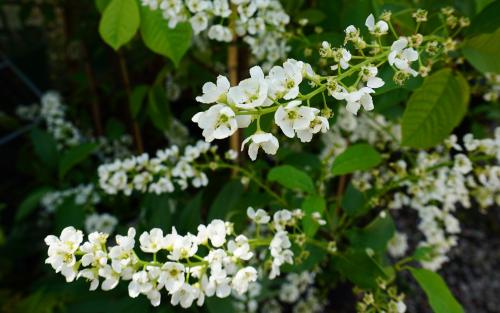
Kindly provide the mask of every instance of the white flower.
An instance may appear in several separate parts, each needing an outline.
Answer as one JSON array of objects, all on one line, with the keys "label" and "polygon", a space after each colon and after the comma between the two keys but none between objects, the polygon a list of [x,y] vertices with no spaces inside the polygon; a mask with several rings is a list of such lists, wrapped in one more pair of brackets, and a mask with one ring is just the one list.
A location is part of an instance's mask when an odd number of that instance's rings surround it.
[{"label": "white flower", "polygon": [[382,87],[385,83],[381,78],[377,77],[376,76],[378,72],[378,71],[377,67],[370,65],[371,66],[366,66],[362,67],[360,74],[362,75],[362,79],[366,82],[367,87],[375,89],[376,88]]},{"label": "white flower", "polygon": [[110,214],[106,213],[100,214],[94,213],[87,216],[85,220],[85,228],[87,232],[91,233],[96,231],[111,234],[115,228],[118,223],[118,219]]},{"label": "white flower", "polygon": [[191,17],[190,20],[189,20],[193,30],[196,35],[203,31],[207,29],[208,25],[208,18],[207,14],[203,12],[199,12]]},{"label": "white flower", "polygon": [[184,277],[185,270],[184,266],[180,263],[174,262],[166,262],[161,268],[161,273],[158,282],[163,283],[166,289],[169,293],[174,293],[184,284],[185,280],[185,275]]},{"label": "white flower", "polygon": [[302,76],[303,62],[294,60],[295,59],[288,59],[283,65],[283,67],[277,66],[274,67],[270,70],[268,78],[271,97],[278,99],[283,98],[287,100],[293,99],[297,97],[299,93],[299,86],[302,81]]},{"label": "white flower", "polygon": [[50,235],[45,238],[45,242],[48,246],[48,257],[45,261],[45,263],[50,264],[56,272],[61,272],[66,278],[67,282],[73,281],[76,277],[77,271],[75,267],[76,263],[75,252],[79,249],[80,245],[83,240],[83,233],[79,230],[77,230],[73,227],[67,227],[63,229],[59,238],[53,235]]},{"label": "white flower", "polygon": [[[340,48],[336,50],[335,49],[334,56],[335,61],[339,63],[341,68],[343,69],[347,69],[349,67],[349,63],[348,63],[351,59],[352,57],[350,53],[347,49],[343,48]],[[339,65],[335,65],[330,68],[333,70],[337,70],[338,66]]]},{"label": "white flower", "polygon": [[141,250],[148,253],[155,253],[162,249],[165,245],[165,239],[163,236],[163,232],[161,229],[157,228],[153,228],[149,233],[147,232],[142,233],[139,239],[140,245]]},{"label": "white flower", "polygon": [[270,221],[270,217],[267,213],[267,212],[262,209],[258,209],[255,211],[252,207],[248,207],[247,211],[247,215],[254,223],[259,224],[266,224]]},{"label": "white flower", "polygon": [[406,37],[401,37],[393,43],[391,47],[391,51],[388,57],[389,64],[397,68],[402,71],[410,74],[416,77],[418,73],[410,67],[411,62],[418,60],[418,52],[412,48],[406,48],[408,45],[408,41]]},{"label": "white flower", "polygon": [[230,84],[228,80],[225,76],[218,75],[216,84],[209,82],[205,83],[202,88],[203,95],[196,97],[196,101],[203,103],[216,103],[214,102],[225,103],[226,101],[226,96],[228,91],[230,87]]},{"label": "white flower", "polygon": [[404,256],[407,250],[408,250],[407,235],[403,233],[399,232],[396,231],[393,237],[389,240],[388,245],[388,250],[390,255],[394,257],[400,257]]},{"label": "white flower", "polygon": [[261,148],[268,154],[275,155],[279,147],[279,143],[276,137],[270,133],[266,133],[261,131],[255,133],[251,136],[247,138],[242,142],[242,146],[241,150],[243,151],[244,147],[245,147],[246,143],[250,142],[248,150],[248,154],[252,161],[256,160],[259,148]]},{"label": "white flower", "polygon": [[117,245],[110,248],[109,257],[113,260],[111,265],[114,271],[120,273],[130,264],[134,264],[137,260],[133,251],[135,244],[135,239],[134,239],[136,232],[134,228],[129,228],[127,236],[116,235],[116,239]]},{"label": "white flower", "polygon": [[140,294],[147,294],[153,287],[153,286],[149,278],[148,272],[146,270],[142,270],[133,274],[132,279],[128,286],[128,290],[129,294],[130,297],[135,298]]},{"label": "white flower", "polygon": [[292,138],[295,136],[295,131],[307,128],[311,122],[316,116],[318,109],[313,108],[304,106],[300,106],[301,102],[296,100],[290,102],[285,106],[280,106],[277,110],[275,114],[275,123],[280,127],[283,132],[287,137]]},{"label": "white flower", "polygon": [[453,169],[457,171],[462,174],[466,174],[470,172],[472,169],[472,164],[468,157],[464,154],[459,154],[455,155],[454,165]]},{"label": "white flower", "polygon": [[[197,242],[198,242],[197,237],[192,235],[188,233],[186,236],[173,236],[167,240],[173,239],[173,245],[171,253],[168,258],[175,261],[182,259],[186,259],[193,256],[197,251],[198,247]],[[167,246],[170,246],[170,243],[167,243]]]},{"label": "white flower", "polygon": [[103,277],[104,279],[101,286],[102,290],[107,291],[113,289],[118,285],[120,278],[120,273],[115,272],[110,265],[106,265],[105,266],[100,268],[98,274],[99,272],[99,276]]},{"label": "white flower", "polygon": [[234,241],[230,240],[228,243],[228,251],[231,253],[237,258],[248,261],[251,257],[252,259],[253,254],[250,250],[250,246],[249,245],[248,240],[244,235],[240,235],[236,237]]},{"label": "white flower", "polygon": [[353,91],[349,92],[340,86],[337,91],[332,92],[332,96],[338,100],[346,100],[347,102],[346,109],[353,114],[356,115],[362,105],[366,111],[370,111],[374,109],[373,102],[372,98],[370,94],[375,92],[374,90],[368,87],[363,87],[358,90]]},{"label": "white flower", "polygon": [[102,247],[106,242],[108,235],[109,234],[94,232],[88,235],[89,241],[84,243],[79,249],[85,254],[81,257],[82,266],[88,266],[92,264],[94,266],[104,266],[107,262],[107,254],[103,251]]},{"label": "white flower", "polygon": [[221,104],[217,104],[210,107],[207,111],[199,112],[193,116],[192,121],[197,123],[199,127],[203,129],[203,135],[206,141],[210,142],[216,139],[223,139],[229,137],[237,130],[238,126],[235,113],[227,106]]},{"label": "white flower", "polygon": [[389,28],[387,22],[386,22],[382,20],[378,21],[375,25],[375,20],[373,14],[370,14],[366,20],[365,23],[366,26],[370,32],[371,33],[378,36],[382,35],[387,34]]},{"label": "white flower", "polygon": [[98,270],[96,269],[85,269],[80,271],[77,275],[77,279],[81,277],[82,277],[86,279],[91,282],[90,285],[89,290],[92,291],[96,290],[99,284],[99,279]]},{"label": "white flower", "polygon": [[328,120],[324,117],[319,115],[315,115],[317,116],[312,120],[310,124],[307,128],[299,130],[296,131],[297,135],[297,136],[301,141],[302,142],[310,142],[312,139],[313,134],[315,134],[321,131],[322,133],[326,133],[329,129],[329,124]]},{"label": "white flower", "polygon": [[212,25],[209,30],[208,33],[208,38],[214,40],[224,42],[231,42],[233,38],[232,34],[230,29],[221,25],[217,24],[218,25]]},{"label": "white flower", "polygon": [[224,222],[224,221],[216,219],[211,222],[207,227],[207,235],[210,242],[214,247],[221,247],[226,241],[226,226]]},{"label": "white flower", "polygon": [[232,282],[232,286],[236,291],[236,292],[240,294],[240,295],[246,293],[248,289],[251,282],[255,282],[257,279],[257,272],[255,268],[249,266],[241,269],[237,272],[233,278]]},{"label": "white flower", "polygon": [[237,86],[229,88],[228,95],[228,101],[240,108],[245,109],[253,109],[257,107],[270,104],[267,99],[268,89],[268,84],[265,78],[261,67],[255,66],[250,69],[250,78],[244,79]]}]

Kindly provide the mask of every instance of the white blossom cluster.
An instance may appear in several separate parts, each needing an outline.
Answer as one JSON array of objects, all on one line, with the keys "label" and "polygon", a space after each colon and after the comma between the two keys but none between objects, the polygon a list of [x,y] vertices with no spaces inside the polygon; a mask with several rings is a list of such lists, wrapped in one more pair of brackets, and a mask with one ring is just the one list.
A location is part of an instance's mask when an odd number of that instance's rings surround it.
[{"label": "white blossom cluster", "polygon": [[204,142],[200,141],[194,145],[187,146],[182,154],[177,146],[173,146],[162,150],[157,151],[155,157],[151,157],[146,153],[121,160],[117,160],[99,166],[98,170],[99,182],[101,188],[108,194],[115,194],[122,193],[129,196],[133,191],[156,193],[157,194],[174,192],[176,190],[185,190],[190,184],[196,188],[208,185],[208,177],[198,166],[197,162],[204,159],[207,153],[215,153],[216,147]]},{"label": "white blossom cluster", "polygon": [[81,184],[75,187],[63,190],[57,191],[52,191],[48,192],[43,196],[41,200],[41,204],[47,213],[51,213],[55,212],[60,205],[69,197],[73,197],[75,205],[94,205],[98,204],[101,200],[101,198],[94,185],[95,184],[89,183],[91,184]]},{"label": "white blossom cluster", "polygon": [[84,134],[70,121],[66,120],[66,105],[62,102],[60,94],[54,91],[49,91],[44,94],[41,99],[41,105],[35,103],[27,106],[18,106],[15,113],[22,119],[31,121],[35,120],[40,116],[46,124],[48,131],[56,141],[58,148],[61,149],[77,145],[82,142],[88,141],[97,143],[98,148],[95,152],[105,160],[127,157],[131,154],[130,149],[132,143],[132,139],[128,134],[112,140],[102,136],[95,138]]},{"label": "white blossom cluster", "polygon": [[[336,75],[322,76],[315,73],[310,65],[290,58],[280,66],[273,66],[266,76],[261,67],[255,66],[250,69],[250,77],[239,82],[238,86],[230,86],[229,80],[221,75],[217,77],[216,83],[209,82],[204,84],[201,95],[196,98],[198,102],[211,105],[209,109],[194,115],[192,119],[203,131],[203,136],[207,142],[228,137],[235,133],[238,128],[246,128],[255,120],[257,131],[243,141],[242,150],[248,143],[248,153],[251,159],[256,160],[259,149],[274,156],[279,147],[279,140],[271,133],[262,131],[260,124],[260,117],[266,114],[274,114],[274,122],[288,138],[298,137],[301,142],[310,142],[314,134],[327,132],[330,127],[328,120],[331,116],[331,110],[326,103],[325,93],[337,100],[346,102],[346,110],[356,116],[362,107],[366,112],[374,109],[372,94],[386,83],[378,76],[378,67],[387,62],[395,69],[400,81],[418,74],[411,66],[418,58],[417,45],[405,37],[400,37],[389,47],[378,46],[379,50],[368,56],[363,54],[355,57],[365,60],[352,64],[354,59],[347,47],[333,48],[328,42],[324,42],[319,52],[322,58],[334,60],[331,69]],[[384,21],[376,22],[372,14],[366,19],[366,26],[373,37],[383,36],[387,31],[388,24]],[[360,30],[351,25],[346,30],[346,44],[351,42],[362,50],[368,46],[360,35]],[[311,106],[310,99],[320,94],[323,95],[324,105],[322,110]],[[353,75],[358,78],[355,83],[349,86],[342,80]],[[301,94],[305,81],[314,89],[310,93]]]},{"label": "white blossom cluster", "polygon": [[[279,267],[284,263],[293,263],[293,253],[290,249],[291,244],[286,227],[293,227],[304,214],[299,210],[291,211],[279,210],[273,216],[271,225],[275,235],[268,239],[249,239],[243,235],[234,234],[232,223],[214,220],[207,225],[199,225],[196,234],[188,233],[182,237],[173,227],[171,232],[165,235],[161,229],[155,228],[143,233],[139,237],[139,247],[143,254],[152,255],[152,261],[141,260],[134,249],[136,242],[135,238],[136,232],[134,228],[130,228],[126,236],[116,235],[116,245],[107,247],[109,233],[93,232],[88,235],[88,241],[84,242],[83,232],[72,227],[65,228],[59,237],[52,235],[47,236],[45,241],[48,246],[48,257],[45,262],[50,264],[57,273],[61,273],[68,283],[81,277],[91,282],[90,290],[96,290],[100,283],[103,290],[110,290],[116,287],[120,280],[129,281],[128,289],[130,297],[135,298],[141,294],[146,296],[155,307],[161,303],[161,292],[164,288],[171,297],[170,303],[187,308],[194,304],[203,305],[205,298],[214,296],[225,298],[232,294],[239,295],[245,294],[258,277],[258,270],[248,263],[257,255],[256,248],[262,246],[269,248],[273,266],[269,275],[271,279],[279,275]],[[249,207],[248,214],[254,222],[260,225],[267,225],[272,218],[262,209],[254,210]]]},{"label": "white blossom cluster", "polygon": [[48,132],[53,136],[57,143],[59,149],[74,146],[80,143],[82,139],[82,136],[80,132],[73,123],[67,120],[65,115],[66,107],[62,102],[60,95],[55,92],[51,91],[44,94],[41,99],[40,115],[46,123]]},{"label": "white blossom cluster", "polygon": [[483,99],[486,101],[491,102],[497,102],[500,96],[500,74],[488,73],[486,73],[485,76],[486,80],[486,83],[488,87],[488,91],[483,95]]},{"label": "white blossom cluster", "polygon": [[[446,141],[444,146],[438,146],[436,152],[420,151],[413,165],[400,160],[390,165],[390,167],[373,172],[359,173],[354,175],[353,182],[361,191],[374,187],[379,189],[393,181],[401,181],[400,186],[404,189],[392,194],[392,198],[387,205],[392,209],[400,209],[404,207],[415,209],[418,213],[420,220],[418,228],[425,237],[418,245],[432,248],[433,252],[428,260],[422,261],[424,267],[433,270],[437,270],[449,259],[446,255],[457,243],[457,236],[460,232],[460,224],[455,215],[457,205],[467,208],[471,208],[471,202],[475,201],[482,209],[500,204],[500,166],[496,165],[500,160],[500,128],[496,128],[495,133],[495,138],[476,139],[470,134],[463,136],[462,145],[458,144],[457,136],[453,135]],[[389,252],[396,257],[403,256],[408,247],[405,234],[397,233],[389,244]],[[485,157],[490,159],[481,161]]]},{"label": "white blossom cluster", "polygon": [[133,141],[130,135],[126,134],[114,139],[110,139],[106,137],[102,136],[98,137],[94,139],[98,146],[97,153],[101,156],[104,161],[110,161],[119,158],[125,158],[131,156],[131,148]]},{"label": "white blossom cluster", "polygon": [[101,214],[97,213],[93,213],[86,216],[84,223],[85,229],[87,233],[91,233],[96,232],[106,233],[110,234],[113,233],[118,223],[118,219],[114,216],[108,213],[103,213]]},{"label": "white blossom cluster", "polygon": [[258,61],[266,61],[269,65],[284,57],[289,48],[286,43],[285,32],[285,26],[290,22],[290,18],[285,12],[279,0],[156,0],[141,0],[143,5],[153,10],[161,10],[170,28],[174,28],[178,23],[189,22],[195,35],[206,34],[209,39],[221,42],[231,42],[237,36],[242,38],[251,48],[253,54]]}]

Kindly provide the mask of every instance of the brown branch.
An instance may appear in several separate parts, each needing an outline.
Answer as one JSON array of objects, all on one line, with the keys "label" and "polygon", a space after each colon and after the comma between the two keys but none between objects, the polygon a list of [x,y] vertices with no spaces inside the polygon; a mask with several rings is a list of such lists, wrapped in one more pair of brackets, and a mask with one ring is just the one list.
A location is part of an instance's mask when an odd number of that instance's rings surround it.
[{"label": "brown branch", "polygon": [[95,77],[94,72],[91,66],[88,55],[88,51],[84,45],[82,45],[84,52],[84,66],[85,72],[89,85],[90,91],[92,95],[92,98],[90,102],[91,110],[95,128],[96,135],[100,136],[103,135],[103,129],[101,117],[99,96],[97,90],[97,86]]},{"label": "brown branch", "polygon": [[[122,53],[119,51],[117,52],[120,65],[120,68],[123,81],[124,87],[126,91],[128,101],[130,101],[132,92],[131,87],[127,66],[124,58]],[[143,142],[141,132],[139,126],[137,122],[133,116],[130,110],[130,105],[128,105],[129,110],[129,114],[132,122],[133,134],[134,140],[136,147],[137,153],[143,153],[144,151]]]},{"label": "brown branch", "polygon": [[[227,59],[227,63],[230,85],[234,86],[238,84],[238,56],[237,35],[235,30],[236,26],[236,18],[235,20],[236,13],[236,9],[234,5],[232,5],[232,14],[230,18],[230,22],[229,26],[231,30],[233,35],[233,39],[228,48]],[[230,137],[230,148],[236,151],[240,151],[240,140],[239,129]]]}]

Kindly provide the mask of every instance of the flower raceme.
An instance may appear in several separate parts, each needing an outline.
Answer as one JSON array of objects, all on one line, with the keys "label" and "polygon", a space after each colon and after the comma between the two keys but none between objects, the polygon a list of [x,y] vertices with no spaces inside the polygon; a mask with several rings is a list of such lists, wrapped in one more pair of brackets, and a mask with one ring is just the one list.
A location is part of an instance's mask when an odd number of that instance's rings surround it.
[{"label": "flower raceme", "polygon": [[[142,233],[138,239],[141,255],[152,255],[151,262],[141,259],[135,249],[136,243],[136,230],[130,227],[126,235],[115,235],[115,246],[107,246],[109,234],[100,232],[91,232],[85,242],[83,232],[72,227],[65,228],[59,236],[49,235],[44,239],[49,248],[47,261],[57,273],[61,273],[68,283],[82,277],[90,282],[90,290],[96,290],[100,285],[103,290],[115,289],[120,280],[128,281],[129,296],[134,298],[142,294],[146,296],[155,307],[161,303],[161,291],[166,290],[171,297],[170,301],[172,305],[179,305],[186,308],[194,304],[203,305],[205,298],[214,296],[224,298],[232,294],[241,295],[247,292],[250,285],[256,281],[260,271],[266,271],[264,266],[254,267],[262,257],[269,258],[271,266],[269,276],[271,280],[280,275],[280,268],[284,263],[294,264],[294,254],[291,249],[293,240],[287,229],[294,229],[295,236],[305,212],[299,211],[278,210],[271,218],[265,210],[248,208],[247,216],[270,237],[261,238],[258,233],[256,238],[250,239],[242,234],[235,234],[231,223],[216,219],[205,225],[198,225],[196,234],[179,235],[174,227],[167,235],[158,227]],[[259,247],[265,247],[264,251],[257,253]]]},{"label": "flower raceme", "polygon": [[[361,36],[361,30],[352,25],[347,28],[344,46],[334,48],[327,42],[322,43],[318,54],[325,60],[332,60],[331,75],[322,76],[315,73],[310,64],[290,58],[280,66],[273,66],[266,75],[260,66],[255,66],[250,69],[250,77],[241,81],[235,86],[231,86],[227,78],[221,75],[217,77],[216,83],[208,82],[204,84],[201,95],[196,98],[198,102],[211,105],[208,110],[197,113],[192,119],[202,129],[205,140],[210,143],[215,139],[223,139],[232,135],[240,128],[246,128],[255,121],[256,133],[245,140],[242,149],[250,142],[248,153],[251,159],[255,161],[260,147],[268,154],[275,155],[279,146],[278,137],[261,129],[260,118],[267,114],[274,114],[274,122],[287,138],[298,137],[301,142],[310,142],[316,133],[324,133],[330,129],[329,120],[332,110],[327,104],[326,95],[340,101],[345,101],[347,111],[356,115],[362,107],[366,111],[374,110],[373,95],[377,89],[385,85],[384,80],[377,76],[381,66],[387,62],[395,71],[395,79],[401,82],[409,76],[415,76],[419,73],[411,67],[413,62],[419,59],[419,49],[424,37],[418,33],[420,40],[411,40],[406,37],[398,37],[388,46],[382,45],[380,37],[388,34],[390,22],[384,20],[376,21],[373,15],[369,15],[365,24],[374,41],[368,46]],[[321,93],[323,100],[323,107],[313,107],[310,100]],[[355,55],[348,49],[350,42],[356,47],[360,55]],[[307,88],[313,88],[309,93],[301,93]]]}]

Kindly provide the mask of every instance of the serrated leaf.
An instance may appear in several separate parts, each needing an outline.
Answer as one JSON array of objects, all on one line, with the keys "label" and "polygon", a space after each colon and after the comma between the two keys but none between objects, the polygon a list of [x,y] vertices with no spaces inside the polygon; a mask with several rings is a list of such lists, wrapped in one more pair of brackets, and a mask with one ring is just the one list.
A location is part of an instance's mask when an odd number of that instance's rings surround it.
[{"label": "serrated leaf", "polygon": [[379,264],[364,251],[359,251],[349,250],[343,254],[332,257],[333,264],[342,275],[361,288],[377,288],[377,283],[376,281],[378,277],[385,278],[387,277],[387,275]]},{"label": "serrated leaf", "polygon": [[491,33],[485,33],[476,35],[465,40],[462,47],[462,52],[469,63],[471,63],[475,68],[481,72],[486,73],[490,72],[500,74],[500,63],[497,58],[500,54],[500,27],[497,30]]},{"label": "serrated leaf", "polygon": [[368,196],[364,193],[358,190],[350,183],[347,187],[345,192],[342,198],[341,206],[344,211],[350,216],[359,216],[365,214],[371,208],[365,205],[368,200]]},{"label": "serrated leaf", "polygon": [[290,189],[296,189],[310,193],[314,193],[315,189],[314,184],[312,180],[308,174],[292,166],[288,165],[284,165],[273,168],[268,175],[268,180],[277,182],[283,186]]},{"label": "serrated leaf", "polygon": [[21,203],[16,213],[15,220],[19,221],[23,219],[27,216],[36,208],[37,208],[42,198],[50,189],[51,188],[45,187],[41,187],[31,192]]},{"label": "serrated leaf", "polygon": [[123,45],[131,40],[139,28],[140,20],[140,15],[137,0],[112,0],[105,9],[102,15],[99,26],[99,32],[104,41],[114,49],[117,50]]},{"label": "serrated leaf", "polygon": [[86,159],[94,152],[97,147],[96,143],[84,143],[77,146],[71,148],[62,155],[59,167],[59,175],[62,179],[72,168]]},{"label": "serrated leaf", "polygon": [[462,306],[458,302],[448,288],[446,284],[439,274],[425,269],[410,268],[410,272],[427,295],[430,305],[435,313],[464,313]]},{"label": "serrated leaf", "polygon": [[378,165],[382,160],[381,156],[374,148],[367,144],[356,144],[349,147],[342,153],[335,158],[332,167],[332,174],[337,176],[346,174],[354,172],[360,170],[366,170],[374,167]]},{"label": "serrated leaf", "polygon": [[426,78],[421,87],[413,93],[409,100],[403,116],[402,127],[402,144],[406,146],[425,149],[433,146],[441,142],[446,139],[455,127],[460,123],[466,112],[469,100],[470,92],[468,84],[461,75],[454,75],[450,69],[443,69]]},{"label": "serrated leaf", "polygon": [[369,248],[383,255],[387,247],[387,244],[394,235],[395,231],[395,225],[391,217],[387,214],[384,216],[379,216],[364,228],[360,229],[352,229],[348,231],[347,236],[353,247],[357,249],[364,249]]},{"label": "serrated leaf", "polygon": [[305,216],[304,215],[303,221],[304,233],[309,237],[313,237],[317,231],[319,227],[318,222],[312,218],[312,214],[316,212],[322,215],[326,207],[326,203],[323,197],[315,195],[307,196],[303,202],[301,207],[304,212]]},{"label": "serrated leaf", "polygon": [[142,6],[141,9],[142,20],[141,27],[141,36],[146,46],[154,52],[169,58],[170,58],[176,67],[191,45],[192,29],[189,23],[180,23],[174,28],[170,28],[164,18],[161,10],[151,10],[146,6]]}]

